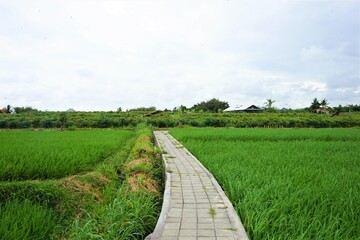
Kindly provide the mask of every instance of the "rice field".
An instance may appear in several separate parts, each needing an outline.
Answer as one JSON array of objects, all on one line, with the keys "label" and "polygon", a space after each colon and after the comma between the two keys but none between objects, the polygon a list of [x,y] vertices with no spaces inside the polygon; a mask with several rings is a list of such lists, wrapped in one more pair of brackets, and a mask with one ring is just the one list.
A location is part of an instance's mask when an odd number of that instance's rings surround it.
[{"label": "rice field", "polygon": [[55,179],[60,178],[93,168],[95,164],[103,160],[113,152],[117,148],[122,145],[133,135],[133,131],[119,130],[105,130],[96,129],[92,130],[68,131],[0,131],[0,181],[4,181],[44,179]]},{"label": "rice field", "polygon": [[[125,168],[126,162],[139,158],[141,154],[149,155],[154,162],[161,159],[155,159],[155,154],[151,140],[151,130],[139,125],[135,130],[96,129],[67,131],[52,130],[32,131],[0,131],[0,239],[13,240],[24,239],[143,239],[154,229],[161,206],[160,186],[158,192],[143,189],[133,190],[127,180]],[[160,165],[147,168],[151,176],[155,179],[155,175],[163,172]],[[156,180],[160,181],[159,175]]]},{"label": "rice field", "polygon": [[179,129],[171,129],[170,133],[180,141],[212,172],[224,189],[238,213],[250,238],[255,239],[360,239],[360,129],[218,129],[208,128],[202,129],[183,128]]},{"label": "rice field", "polygon": [[22,201],[23,202],[17,201],[6,202],[6,203],[0,206],[0,239],[48,239],[50,233],[52,233],[57,224],[56,219],[56,214],[54,210],[50,208],[45,207],[38,204],[35,204],[28,200]]}]

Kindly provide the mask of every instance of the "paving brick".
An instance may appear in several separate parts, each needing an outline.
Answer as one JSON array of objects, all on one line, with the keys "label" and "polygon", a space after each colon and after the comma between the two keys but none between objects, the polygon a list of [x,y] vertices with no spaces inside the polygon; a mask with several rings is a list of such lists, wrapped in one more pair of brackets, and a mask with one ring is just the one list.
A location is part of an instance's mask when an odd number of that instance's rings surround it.
[{"label": "paving brick", "polygon": [[205,229],[210,230],[215,229],[214,223],[200,223],[197,225],[198,229],[204,230]]},{"label": "paving brick", "polygon": [[173,230],[176,229],[174,230],[179,230],[180,228],[180,222],[176,222],[178,223],[165,223],[164,228],[166,230],[171,230],[169,229]]},{"label": "paving brick", "polygon": [[170,229],[166,229],[165,231],[164,229],[161,236],[164,237],[177,237],[179,233],[179,230]]},{"label": "paving brick", "polygon": [[213,230],[203,229],[199,229],[197,233],[198,235],[196,236],[203,237],[215,237],[215,231]]},{"label": "paving brick", "polygon": [[197,236],[197,230],[193,229],[181,229],[179,233],[179,236],[182,237],[192,237]]},{"label": "paving brick", "polygon": [[197,213],[195,212],[186,212],[188,213],[184,212],[186,213],[182,213],[182,217],[183,219],[188,218],[197,218]]},{"label": "paving brick", "polygon": [[194,237],[189,236],[185,237],[181,236],[177,239],[182,240],[197,240],[197,237],[196,236]]},{"label": "paving brick", "polygon": [[176,218],[178,217],[167,217],[166,219],[166,223],[176,223],[181,222],[181,218],[180,217]]},{"label": "paving brick", "polygon": [[162,235],[161,240],[178,240],[178,236],[169,237],[165,237],[163,236]]},{"label": "paving brick", "polygon": [[182,222],[181,225],[181,229],[192,229],[196,230],[197,228],[197,224],[198,226],[197,222]]}]

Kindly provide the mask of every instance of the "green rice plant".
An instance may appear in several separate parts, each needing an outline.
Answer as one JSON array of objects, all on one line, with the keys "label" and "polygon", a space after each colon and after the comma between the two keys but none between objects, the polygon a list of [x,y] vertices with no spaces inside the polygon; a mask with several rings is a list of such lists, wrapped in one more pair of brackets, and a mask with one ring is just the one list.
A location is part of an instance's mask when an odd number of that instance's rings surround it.
[{"label": "green rice plant", "polygon": [[0,205],[0,238],[8,240],[29,239],[48,239],[51,234],[57,226],[57,216],[55,211],[50,208],[45,207],[38,204],[35,204],[28,200],[23,201],[14,201],[6,202]]},{"label": "green rice plant", "polygon": [[60,178],[83,171],[91,170],[97,164],[102,161],[128,140],[133,135],[133,131],[119,130],[83,130],[79,131],[0,131],[0,180],[4,181],[9,180],[44,179],[56,179]]},{"label": "green rice plant", "polygon": [[109,204],[97,209],[97,212],[93,213],[89,213],[82,219],[78,219],[74,222],[69,239],[144,239],[153,229],[156,223],[160,208],[157,203],[156,195],[150,193],[140,192],[128,192],[124,189],[120,189],[118,192],[117,197]]},{"label": "green rice plant", "polygon": [[[119,188],[111,188],[115,193],[110,200],[108,198],[106,203],[97,204],[91,211],[83,209],[82,217],[76,219],[73,224],[69,235],[69,239],[143,239],[154,230],[160,210],[161,201],[161,196],[160,192],[163,187],[159,181],[162,180],[163,170],[161,163],[160,156],[156,157],[156,150],[151,142],[149,129],[142,129],[141,125],[137,132],[139,134],[126,162],[121,169],[126,175],[126,179],[124,180]],[[153,185],[146,183],[158,183]],[[137,164],[133,166],[134,160]]]},{"label": "green rice plant", "polygon": [[214,175],[222,186],[236,209],[251,239],[360,239],[360,129],[209,129],[187,129],[183,128],[170,130]]}]

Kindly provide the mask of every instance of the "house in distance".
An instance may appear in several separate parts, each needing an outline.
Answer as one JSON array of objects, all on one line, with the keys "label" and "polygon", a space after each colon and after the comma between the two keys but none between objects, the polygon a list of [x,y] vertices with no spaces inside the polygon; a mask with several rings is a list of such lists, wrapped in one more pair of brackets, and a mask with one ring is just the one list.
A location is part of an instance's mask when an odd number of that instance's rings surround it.
[{"label": "house in distance", "polygon": [[259,113],[263,111],[264,110],[254,105],[252,105],[244,109],[240,109],[236,108],[234,109],[230,109],[230,108],[225,110],[225,112],[242,112],[255,113]]}]

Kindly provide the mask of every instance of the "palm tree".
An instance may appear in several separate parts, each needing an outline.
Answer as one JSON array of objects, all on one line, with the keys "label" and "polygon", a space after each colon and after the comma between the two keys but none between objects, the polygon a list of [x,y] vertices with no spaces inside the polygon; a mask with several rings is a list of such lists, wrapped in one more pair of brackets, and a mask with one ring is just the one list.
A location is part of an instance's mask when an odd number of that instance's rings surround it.
[{"label": "palm tree", "polygon": [[271,105],[277,101],[271,99],[267,99],[267,103],[266,101],[265,106],[267,109],[271,109],[274,107]]},{"label": "palm tree", "polygon": [[314,98],[312,103],[311,104],[310,109],[313,111],[317,109],[321,106],[320,103],[317,98]]},{"label": "palm tree", "polygon": [[324,98],[320,103],[320,105],[322,108],[326,108],[327,107],[329,103],[328,103],[327,99]]}]

